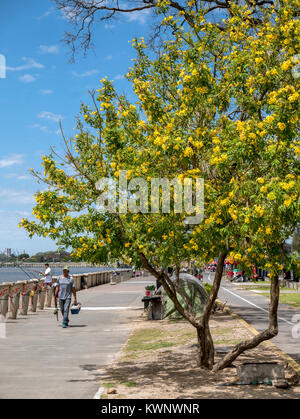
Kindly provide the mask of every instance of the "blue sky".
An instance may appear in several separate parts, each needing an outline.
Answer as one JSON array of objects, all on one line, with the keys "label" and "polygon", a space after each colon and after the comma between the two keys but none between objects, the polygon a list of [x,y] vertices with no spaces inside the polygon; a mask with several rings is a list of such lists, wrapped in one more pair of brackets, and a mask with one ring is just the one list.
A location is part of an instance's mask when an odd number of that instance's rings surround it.
[{"label": "blue sky", "polygon": [[130,14],[117,21],[98,24],[95,28],[95,49],[89,52],[85,59],[82,54],[77,57],[75,63],[69,63],[70,51],[61,41],[68,26],[68,22],[61,13],[55,10],[50,0],[15,0],[14,2],[0,1],[0,53],[6,58],[6,78],[0,78],[0,136],[1,140],[0,159],[0,251],[9,248],[20,251],[25,250],[31,254],[40,251],[57,249],[55,243],[48,239],[28,238],[24,230],[18,229],[17,225],[22,217],[31,217],[33,202],[33,193],[38,190],[39,186],[30,174],[30,168],[39,169],[42,155],[48,152],[51,146],[61,147],[62,141],[58,131],[58,122],[61,118],[66,136],[71,136],[81,102],[88,103],[88,89],[98,88],[100,79],[106,76],[114,80],[117,88],[122,92],[129,92],[129,86],[124,76],[134,56],[134,52],[129,41],[135,37],[147,34],[151,18],[150,13]]}]

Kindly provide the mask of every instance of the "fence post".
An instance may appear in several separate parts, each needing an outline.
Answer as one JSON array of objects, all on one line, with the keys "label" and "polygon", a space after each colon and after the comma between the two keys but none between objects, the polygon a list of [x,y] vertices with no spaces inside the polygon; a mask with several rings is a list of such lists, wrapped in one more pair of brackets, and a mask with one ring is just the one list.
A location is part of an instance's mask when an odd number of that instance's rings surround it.
[{"label": "fence post", "polygon": [[36,312],[38,300],[40,289],[39,281],[38,280],[34,280],[35,284],[32,290],[31,295],[31,310],[32,312]]},{"label": "fence post", "polygon": [[40,289],[39,296],[39,309],[42,310],[44,309],[46,293],[46,284],[42,281],[40,281],[39,284]]},{"label": "fence post", "polygon": [[29,280],[24,286],[23,290],[21,294],[22,298],[21,309],[20,314],[23,315],[27,315],[28,313],[28,309],[29,305],[30,295],[35,285],[35,281],[33,280]]},{"label": "fence post", "polygon": [[0,314],[5,318],[7,313],[9,309],[9,297],[10,293],[11,283],[9,283],[5,282],[1,284],[0,289]]},{"label": "fence post", "polygon": [[24,286],[26,283],[26,281],[17,281],[17,282],[13,284],[11,288],[9,297],[10,299],[10,312],[9,319],[16,319],[17,317],[19,306],[20,299],[20,295],[23,290]]}]

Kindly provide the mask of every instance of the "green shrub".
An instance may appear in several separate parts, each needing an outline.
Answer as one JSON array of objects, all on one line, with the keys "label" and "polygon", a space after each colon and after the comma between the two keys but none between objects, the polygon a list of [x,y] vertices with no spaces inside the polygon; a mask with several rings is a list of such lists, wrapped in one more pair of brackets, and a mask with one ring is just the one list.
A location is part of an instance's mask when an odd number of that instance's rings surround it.
[{"label": "green shrub", "polygon": [[204,286],[208,294],[210,294],[212,289],[212,285],[207,283],[204,283]]}]

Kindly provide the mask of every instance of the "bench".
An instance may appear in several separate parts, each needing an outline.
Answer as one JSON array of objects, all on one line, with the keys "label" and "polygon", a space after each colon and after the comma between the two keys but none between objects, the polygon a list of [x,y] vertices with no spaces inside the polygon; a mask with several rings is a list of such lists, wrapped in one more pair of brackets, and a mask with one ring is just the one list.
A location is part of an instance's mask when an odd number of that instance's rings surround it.
[{"label": "bench", "polygon": [[162,320],[163,316],[163,305],[162,298],[159,294],[155,296],[147,296],[143,297],[142,301],[144,304],[144,310],[148,310],[148,320]]}]

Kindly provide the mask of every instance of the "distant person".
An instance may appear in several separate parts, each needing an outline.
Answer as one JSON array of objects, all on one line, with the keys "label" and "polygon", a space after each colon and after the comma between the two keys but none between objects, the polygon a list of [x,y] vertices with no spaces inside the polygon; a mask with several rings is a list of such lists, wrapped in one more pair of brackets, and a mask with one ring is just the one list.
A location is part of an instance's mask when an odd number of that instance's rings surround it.
[{"label": "distant person", "polygon": [[46,263],[45,266],[45,272],[40,271],[40,274],[43,275],[44,279],[44,283],[51,287],[52,283],[52,271],[48,263]]},{"label": "distant person", "polygon": [[62,327],[65,328],[69,325],[69,312],[71,303],[72,293],[74,297],[74,304],[77,305],[76,289],[74,286],[74,282],[73,278],[69,273],[69,267],[65,266],[63,270],[63,275],[59,276],[57,281],[56,294],[56,298],[58,298],[59,302],[60,309],[63,317]]},{"label": "distant person", "polygon": [[234,278],[234,274],[232,270],[231,269],[228,273],[229,280],[232,282]]}]

